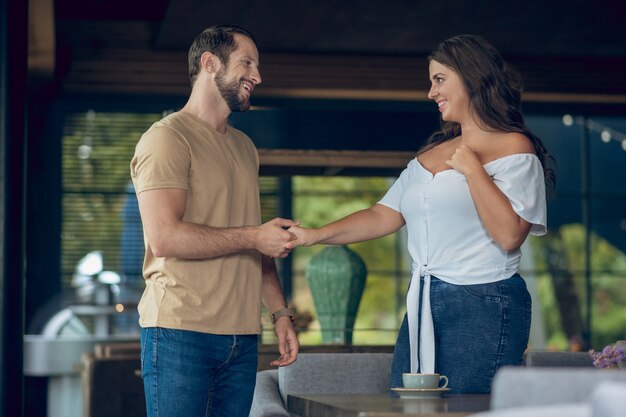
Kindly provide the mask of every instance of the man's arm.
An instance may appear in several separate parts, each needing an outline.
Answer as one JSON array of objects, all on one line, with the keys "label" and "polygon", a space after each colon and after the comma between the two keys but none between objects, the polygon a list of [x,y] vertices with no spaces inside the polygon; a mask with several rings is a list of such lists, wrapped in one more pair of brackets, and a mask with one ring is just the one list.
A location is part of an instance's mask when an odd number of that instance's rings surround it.
[{"label": "man's arm", "polygon": [[158,257],[172,257],[184,259],[204,259],[222,256],[248,249],[255,249],[267,256],[278,258],[286,257],[290,251],[285,246],[294,236],[283,228],[298,224],[290,220],[282,219],[275,219],[259,226],[224,228],[219,228],[196,224],[183,221],[187,198],[187,191],[183,189],[155,189],[138,193],[138,202],[144,230],[153,253]]},{"label": "man's arm", "polygon": [[[289,365],[297,359],[299,348],[299,344],[291,318],[288,316],[283,316],[276,319],[274,326],[275,333],[278,339],[280,357],[270,364],[274,366],[284,366]],[[275,261],[267,256],[263,256],[262,264],[263,276],[263,303],[270,314],[287,307],[279,281]]]}]

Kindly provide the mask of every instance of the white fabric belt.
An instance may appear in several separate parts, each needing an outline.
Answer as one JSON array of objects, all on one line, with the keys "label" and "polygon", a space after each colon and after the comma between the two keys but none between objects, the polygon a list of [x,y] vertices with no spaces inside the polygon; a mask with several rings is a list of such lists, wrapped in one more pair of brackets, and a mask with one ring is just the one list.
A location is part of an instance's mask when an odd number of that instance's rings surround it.
[{"label": "white fabric belt", "polygon": [[[435,349],[434,330],[431,310],[430,295],[430,291],[431,275],[427,270],[425,265],[419,265],[414,268],[409,289],[407,296],[407,313],[409,333],[411,372],[416,373],[419,368],[421,373],[434,373],[435,357]],[[420,295],[420,278],[424,277],[424,284],[423,291]],[[419,316],[418,311],[420,303],[421,298],[421,323],[417,321]],[[418,355],[418,345],[419,347],[419,358]]]}]

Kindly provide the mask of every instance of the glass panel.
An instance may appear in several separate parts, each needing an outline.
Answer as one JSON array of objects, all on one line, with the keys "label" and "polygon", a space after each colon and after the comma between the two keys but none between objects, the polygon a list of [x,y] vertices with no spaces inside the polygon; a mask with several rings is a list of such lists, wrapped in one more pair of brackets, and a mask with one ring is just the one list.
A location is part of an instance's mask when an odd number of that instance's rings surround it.
[{"label": "glass panel", "polygon": [[623,196],[626,192],[626,150],[624,140],[626,140],[626,117],[588,117],[590,147],[591,177],[591,182],[592,188],[595,192],[610,193],[620,192]]},{"label": "glass panel", "polygon": [[[624,339],[626,326],[626,271],[626,194],[619,197],[593,198],[592,207],[591,269],[592,285],[592,346],[599,349],[618,340]],[[626,151],[622,159],[626,160]]]},{"label": "glass panel", "polygon": [[[393,344],[404,309],[404,290],[408,281],[410,262],[406,259],[405,249],[406,245],[402,233],[398,233],[373,241],[350,245],[351,249],[358,253],[367,265],[368,273],[365,290],[361,300],[354,328],[353,344]],[[319,227],[359,210],[369,207],[377,202],[385,193],[393,180],[381,178],[325,177],[294,177],[293,184],[294,218],[302,222],[304,227]],[[297,248],[294,252],[294,297],[293,302],[299,312],[311,320],[308,328],[300,333],[300,341],[304,344],[321,344],[321,330],[315,309],[315,304],[305,277],[306,268],[311,258],[325,247],[319,246]],[[398,238],[403,241],[398,244]]]},{"label": "glass panel", "polygon": [[[626,118],[605,116],[583,119],[574,114],[567,125],[562,116],[527,116],[528,126],[544,143],[556,160],[557,179],[555,198],[548,203],[549,236],[528,239],[522,268],[535,302],[531,348],[581,349],[587,322],[587,301],[591,302],[593,347],[599,348],[623,335],[625,295],[620,284],[626,277],[624,250],[626,246],[626,155],[622,142],[626,128]],[[69,288],[77,261],[91,251],[102,250],[105,269],[116,271],[139,282],[144,248],[134,193],[129,186],[128,165],[137,141],[150,124],[162,117],[160,113],[130,114],[87,111],[67,114],[63,134],[63,183],[62,270],[64,287]],[[404,230],[391,236],[351,246],[367,263],[369,274],[356,322],[353,341],[357,344],[393,343],[404,311],[410,264],[406,249],[406,238]],[[293,177],[293,217],[309,227],[320,226],[378,202],[394,179],[339,177]],[[319,134],[331,120],[341,124],[347,133],[363,117],[355,112],[323,112],[308,116],[304,110],[271,112],[253,112],[235,121],[238,127],[254,129],[252,125],[260,124],[268,137],[260,136],[265,146],[272,147],[287,141],[293,145],[294,134],[303,138],[308,147],[319,147]],[[297,248],[293,255],[293,303],[299,312],[302,342],[307,344],[321,343],[321,334],[305,273],[310,258],[324,247]],[[262,215],[264,222],[281,214],[279,178],[261,177]],[[588,194],[582,192],[585,181],[582,156],[587,148],[590,172]],[[264,313],[264,342],[273,343],[272,325]],[[585,212],[590,213],[589,254],[586,248]],[[359,145],[369,149],[388,145],[369,143]],[[581,146],[585,127],[589,146]],[[416,120],[413,114],[402,114],[402,120]],[[591,281],[591,296],[587,292],[587,276]],[[585,270],[587,256],[590,260],[590,271]],[[305,126],[317,126],[318,130],[301,129]],[[279,269],[289,264],[279,261]]]},{"label": "glass panel", "polygon": [[[90,313],[81,316],[81,322],[93,333],[138,333],[136,306],[144,286],[141,274],[144,250],[143,236],[136,198],[130,180],[129,165],[136,144],[142,134],[161,114],[102,113],[91,110],[85,112],[67,114],[64,123],[62,142],[62,214],[61,257],[63,296],[65,304],[115,304],[116,311],[125,314],[115,315],[111,321],[108,315]],[[85,275],[76,275],[78,261],[89,254],[102,257],[101,267]],[[106,281],[112,285],[98,286],[97,281]]]},{"label": "glass panel", "polygon": [[[550,235],[537,239],[529,239],[534,252],[536,289],[542,308],[534,317],[533,326],[540,320],[546,346],[550,348],[575,350],[590,347],[600,348],[623,337],[624,319],[622,280],[626,279],[624,268],[624,249],[626,245],[626,185],[623,180],[626,176],[626,155],[619,140],[613,140],[626,128],[626,119],[617,117],[583,118],[573,114],[570,127],[565,125],[561,117],[529,117],[529,124],[542,139],[557,161],[557,177],[556,198],[548,203]],[[585,172],[585,163],[589,164],[588,178]],[[611,131],[611,138],[604,133],[607,129]],[[581,146],[584,137],[588,142]]]},{"label": "glass panel", "polygon": [[[136,226],[136,212],[132,206],[136,205],[130,185],[129,165],[136,144],[142,134],[152,123],[160,118],[160,114],[101,113],[90,110],[83,113],[68,114],[64,123],[62,175],[63,193],[62,256],[62,273],[64,285],[68,287],[77,261],[91,251],[103,251],[104,269],[123,273],[120,254],[120,246],[123,236],[133,239],[130,243],[141,247],[133,252],[143,252],[143,239],[137,241],[136,233],[122,234],[122,230],[126,227]],[[129,266],[133,275],[142,266]],[[123,216],[122,211],[128,200],[130,205]],[[133,224],[125,224],[125,220]]]}]

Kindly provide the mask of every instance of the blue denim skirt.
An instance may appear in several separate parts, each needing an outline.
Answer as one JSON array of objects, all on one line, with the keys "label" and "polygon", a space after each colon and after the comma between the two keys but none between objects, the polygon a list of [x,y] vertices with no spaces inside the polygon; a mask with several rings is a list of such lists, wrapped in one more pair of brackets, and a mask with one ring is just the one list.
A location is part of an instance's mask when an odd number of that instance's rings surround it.
[{"label": "blue denim skirt", "polygon": [[[431,275],[431,285],[430,296],[435,338],[435,371],[449,378],[449,386],[454,393],[490,393],[492,379],[497,369],[506,365],[521,365],[524,352],[527,346],[531,320],[531,298],[524,280],[517,274],[510,278],[492,283],[472,285],[453,285]],[[405,314],[398,336],[392,364],[391,387],[402,387],[402,373],[410,371],[410,351],[407,318]],[[419,284],[423,285],[423,278]]]}]

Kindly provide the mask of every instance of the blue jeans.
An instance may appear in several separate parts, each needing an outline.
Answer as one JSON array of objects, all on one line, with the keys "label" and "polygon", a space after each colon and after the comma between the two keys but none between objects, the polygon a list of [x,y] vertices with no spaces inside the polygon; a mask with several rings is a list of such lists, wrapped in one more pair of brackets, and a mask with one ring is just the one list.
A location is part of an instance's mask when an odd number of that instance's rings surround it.
[{"label": "blue jeans", "polygon": [[248,417],[255,387],[258,356],[258,335],[220,335],[162,328],[141,328],[141,361],[147,412],[148,417]]},{"label": "blue jeans", "polygon": [[[453,285],[431,276],[431,307],[435,336],[435,371],[449,378],[449,386],[454,393],[490,393],[492,379],[497,369],[505,365],[521,365],[524,352],[527,346],[530,329],[531,315],[531,299],[524,280],[517,274],[512,277],[495,283],[472,285]],[[407,318],[405,316],[398,335],[392,364],[391,387],[402,387],[402,372],[410,372],[410,354]]]}]

